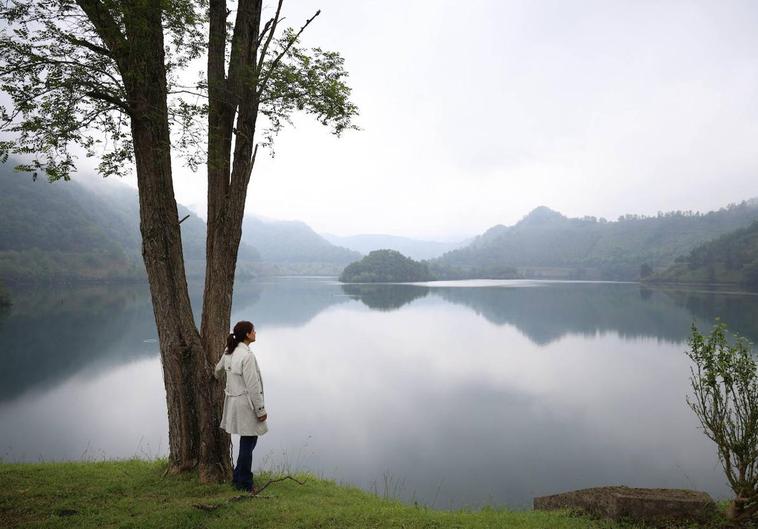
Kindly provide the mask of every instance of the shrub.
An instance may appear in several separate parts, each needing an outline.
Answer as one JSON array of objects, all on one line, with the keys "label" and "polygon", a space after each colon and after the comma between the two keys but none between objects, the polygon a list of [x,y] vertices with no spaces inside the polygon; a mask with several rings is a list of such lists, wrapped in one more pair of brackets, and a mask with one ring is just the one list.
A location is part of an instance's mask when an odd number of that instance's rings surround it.
[{"label": "shrub", "polygon": [[728,481],[736,496],[730,508],[731,517],[743,521],[758,518],[758,375],[756,362],[752,355],[751,344],[737,335],[731,344],[728,338],[725,324],[717,322],[709,336],[703,336],[693,323],[687,354],[694,364],[691,368],[691,382],[693,395],[687,397],[687,402],[699,419],[705,434],[717,445],[718,455]]}]

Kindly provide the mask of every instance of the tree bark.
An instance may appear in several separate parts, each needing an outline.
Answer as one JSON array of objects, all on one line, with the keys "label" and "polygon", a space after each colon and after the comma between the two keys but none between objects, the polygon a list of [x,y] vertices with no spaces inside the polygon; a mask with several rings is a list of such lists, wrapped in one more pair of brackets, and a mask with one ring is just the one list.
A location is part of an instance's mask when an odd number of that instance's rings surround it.
[{"label": "tree bark", "polygon": [[208,365],[205,351],[194,321],[185,273],[177,206],[173,189],[163,34],[161,22],[161,5],[159,0],[146,0],[132,4],[124,13],[127,48],[119,61],[129,104],[140,202],[140,226],[143,244],[143,256],[148,278],[159,339],[168,411],[170,472],[180,472],[198,467],[202,481],[219,481],[228,478],[231,471],[228,444],[223,445],[215,414],[216,403],[212,389],[212,369]]},{"label": "tree bark", "polygon": [[[205,281],[201,327],[201,338],[206,353],[205,364],[209,370],[222,354],[226,336],[229,331],[237,256],[241,237],[247,190],[252,164],[252,146],[255,120],[243,130],[237,127],[235,141],[235,154],[232,175],[231,153],[235,115],[244,100],[243,86],[255,86],[255,62],[262,6],[262,0],[241,0],[238,5],[233,37],[228,79],[226,73],[226,2],[222,0],[210,0],[210,15],[208,65],[209,109],[208,164],[208,201]],[[211,386],[214,424],[220,423],[223,392],[220,383]],[[220,451],[229,449],[228,436],[202,432],[200,438]],[[237,152],[240,145],[251,145],[238,156]]]}]

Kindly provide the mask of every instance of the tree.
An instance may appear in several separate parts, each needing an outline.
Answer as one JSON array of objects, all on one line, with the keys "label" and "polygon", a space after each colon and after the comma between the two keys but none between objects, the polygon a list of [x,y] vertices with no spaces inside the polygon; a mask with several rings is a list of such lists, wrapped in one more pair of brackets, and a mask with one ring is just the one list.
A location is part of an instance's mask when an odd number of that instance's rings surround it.
[{"label": "tree", "polygon": [[[13,139],[0,142],[0,156],[5,162],[10,154],[32,156],[17,167],[36,176],[43,171],[50,180],[68,179],[77,168],[70,147],[77,144],[91,156],[101,153],[100,171],[103,176],[123,174],[133,164],[138,183],[143,254],[159,338],[169,420],[169,460],[172,473],[198,467],[202,481],[224,480],[230,473],[229,438],[218,429],[222,391],[210,375],[228,329],[236,261],[248,186],[257,151],[256,128],[259,115],[268,120],[261,141],[266,147],[297,110],[310,114],[338,134],[351,127],[358,110],[350,100],[342,58],[337,53],[298,47],[298,38],[318,12],[298,31],[281,27],[281,0],[273,17],[262,25],[262,0],[238,0],[234,24],[226,21],[231,12],[225,0],[39,0],[11,0],[0,8],[0,17],[7,23],[0,31],[0,89],[11,97],[12,108],[2,108],[0,130],[13,134]],[[188,166],[199,167],[207,138],[208,214],[205,291],[200,330],[195,325],[186,282],[179,221],[172,180],[171,149],[187,156]],[[207,50],[208,77],[191,86],[184,81],[186,69]]]},{"label": "tree", "polygon": [[758,518],[758,373],[749,342],[738,336],[730,345],[724,323],[717,323],[709,336],[703,336],[693,324],[687,354],[694,364],[691,368],[691,382],[693,395],[686,400],[701,423],[704,433],[717,444],[718,455],[728,481],[736,496],[730,510],[733,517],[742,520]]}]

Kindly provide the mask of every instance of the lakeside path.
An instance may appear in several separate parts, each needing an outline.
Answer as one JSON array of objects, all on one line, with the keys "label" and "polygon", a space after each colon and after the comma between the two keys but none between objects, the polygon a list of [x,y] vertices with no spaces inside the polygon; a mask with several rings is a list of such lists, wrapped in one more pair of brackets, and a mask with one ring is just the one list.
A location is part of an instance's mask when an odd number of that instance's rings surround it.
[{"label": "lakeside path", "polygon": [[[233,500],[240,495],[228,485],[202,485],[195,476],[164,477],[165,461],[126,460],[122,461],[16,464],[0,463],[0,527],[11,528],[168,528],[270,529],[277,528],[438,528],[609,529],[634,527],[560,513],[525,511],[516,512],[488,508],[478,511],[440,511],[383,499],[359,489],[304,475],[295,476],[305,484],[286,481],[271,484],[259,497]],[[258,476],[256,484],[264,484],[270,476]]]}]

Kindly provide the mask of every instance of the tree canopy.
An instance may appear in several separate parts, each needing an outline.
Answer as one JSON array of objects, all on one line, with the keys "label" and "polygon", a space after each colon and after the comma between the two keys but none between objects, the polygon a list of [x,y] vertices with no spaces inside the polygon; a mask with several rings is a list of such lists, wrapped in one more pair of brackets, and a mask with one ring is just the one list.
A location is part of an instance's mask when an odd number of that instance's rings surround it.
[{"label": "tree canopy", "polygon": [[[11,0],[0,6],[0,17],[6,24],[0,30],[0,89],[10,97],[11,105],[0,108],[0,131],[8,133],[0,144],[0,156],[4,162],[11,153],[24,158],[18,169],[47,176],[50,180],[69,179],[76,170],[75,145],[81,147],[87,155],[99,157],[99,171],[103,176],[127,174],[133,169],[134,153],[129,120],[134,114],[133,102],[128,98],[129,66],[120,50],[135,45],[124,37],[128,20],[128,4],[112,0]],[[339,135],[345,130],[357,128],[353,121],[359,111],[351,99],[343,57],[338,52],[303,47],[297,43],[303,29],[286,28],[274,36],[270,20],[258,39],[263,54],[257,61],[255,76],[248,76],[240,82],[252,82],[256,78],[260,102],[258,112],[268,120],[262,133],[262,145],[272,147],[275,136],[300,112],[310,115]],[[162,25],[166,40],[165,64],[173,151],[182,155],[190,168],[195,169],[206,161],[208,83],[197,62],[207,52],[208,4],[206,0],[171,0],[162,4]]]}]

